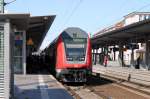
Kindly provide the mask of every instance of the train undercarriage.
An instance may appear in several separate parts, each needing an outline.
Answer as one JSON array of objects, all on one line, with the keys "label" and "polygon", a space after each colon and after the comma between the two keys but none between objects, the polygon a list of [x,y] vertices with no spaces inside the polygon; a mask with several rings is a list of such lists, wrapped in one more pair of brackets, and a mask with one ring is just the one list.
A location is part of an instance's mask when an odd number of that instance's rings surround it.
[{"label": "train undercarriage", "polygon": [[86,82],[87,80],[87,76],[88,78],[91,73],[91,71],[86,69],[64,69],[62,70],[57,70],[56,72],[56,76],[60,81],[67,82]]}]

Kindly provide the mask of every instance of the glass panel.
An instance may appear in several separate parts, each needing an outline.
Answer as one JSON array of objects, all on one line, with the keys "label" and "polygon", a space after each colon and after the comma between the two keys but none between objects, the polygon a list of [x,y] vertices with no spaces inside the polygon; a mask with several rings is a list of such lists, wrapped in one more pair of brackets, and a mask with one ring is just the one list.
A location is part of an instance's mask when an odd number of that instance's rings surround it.
[{"label": "glass panel", "polygon": [[22,56],[22,45],[16,45],[15,43],[14,50],[14,56]]},{"label": "glass panel", "polygon": [[16,73],[22,73],[22,57],[14,57],[14,69]]},{"label": "glass panel", "polygon": [[23,65],[22,60],[23,55],[22,57],[23,45],[23,38],[22,40],[23,36],[22,38],[23,34],[22,32],[15,32],[14,35],[15,35],[14,42],[14,57],[13,55],[14,59],[14,72],[17,73],[22,73],[23,70],[23,66],[22,63]]}]

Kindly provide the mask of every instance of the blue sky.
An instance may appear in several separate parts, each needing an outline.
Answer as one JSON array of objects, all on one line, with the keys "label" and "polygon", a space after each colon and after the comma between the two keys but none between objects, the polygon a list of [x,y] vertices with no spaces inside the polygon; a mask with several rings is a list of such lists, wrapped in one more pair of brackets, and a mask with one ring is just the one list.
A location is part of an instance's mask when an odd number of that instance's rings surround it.
[{"label": "blue sky", "polygon": [[[15,2],[6,6],[5,8],[8,12],[25,13],[29,13],[33,16],[52,15],[56,15],[56,17],[45,39],[41,48],[44,48],[66,28],[69,27],[79,27],[89,33],[93,34],[102,29],[115,23],[123,18],[123,16],[134,11],[150,11],[150,0],[16,0]],[[12,0],[5,0],[5,2],[10,1]]]}]

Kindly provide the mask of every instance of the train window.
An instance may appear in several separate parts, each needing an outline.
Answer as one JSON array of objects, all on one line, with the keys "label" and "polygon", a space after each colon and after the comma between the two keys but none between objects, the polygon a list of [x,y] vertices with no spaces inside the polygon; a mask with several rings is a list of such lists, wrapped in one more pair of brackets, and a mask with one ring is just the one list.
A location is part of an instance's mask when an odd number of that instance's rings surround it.
[{"label": "train window", "polygon": [[66,44],[66,47],[69,48],[84,48],[85,44]]},{"label": "train window", "polygon": [[84,48],[67,48],[67,56],[84,56],[85,55],[84,50]]},{"label": "train window", "polygon": [[85,42],[87,42],[85,38],[78,38],[76,39],[66,39],[64,40],[65,48],[67,59],[69,61],[84,61],[85,58],[86,48],[87,43]]},{"label": "train window", "polygon": [[87,39],[86,41],[86,38],[73,38],[69,39],[64,39],[64,42],[67,43],[86,43]]}]

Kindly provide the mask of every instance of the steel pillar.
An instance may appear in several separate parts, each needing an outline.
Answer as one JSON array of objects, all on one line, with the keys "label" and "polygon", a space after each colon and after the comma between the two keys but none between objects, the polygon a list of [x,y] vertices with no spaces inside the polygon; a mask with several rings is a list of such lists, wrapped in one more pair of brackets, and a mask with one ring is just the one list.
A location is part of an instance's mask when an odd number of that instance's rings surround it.
[{"label": "steel pillar", "polygon": [[145,62],[148,69],[149,71],[150,69],[150,43],[147,39],[146,42],[146,47],[145,58]]}]

